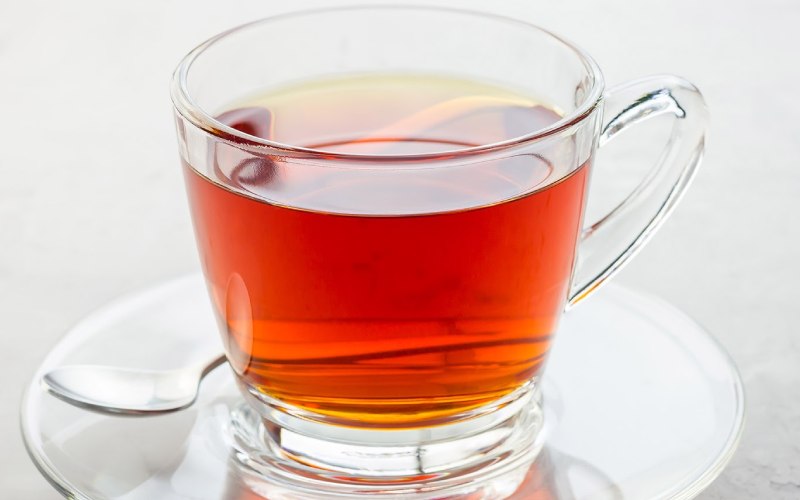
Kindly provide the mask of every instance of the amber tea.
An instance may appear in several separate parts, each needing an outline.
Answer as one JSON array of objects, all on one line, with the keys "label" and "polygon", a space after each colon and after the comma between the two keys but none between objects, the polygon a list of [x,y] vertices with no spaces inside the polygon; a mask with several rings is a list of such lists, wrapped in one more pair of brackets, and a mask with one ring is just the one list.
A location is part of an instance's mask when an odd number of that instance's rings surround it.
[{"label": "amber tea", "polygon": [[352,76],[297,85],[243,98],[220,110],[216,119],[244,133],[285,144],[324,151],[333,161],[340,152],[372,157],[369,169],[311,168],[276,155],[242,159],[234,145],[216,151],[213,173],[205,174],[185,163],[186,180],[202,262],[232,364],[245,381],[268,397],[318,413],[366,423],[400,426],[446,418],[489,403],[526,385],[541,369],[568,294],[590,164],[574,167],[537,154],[490,160],[465,172],[436,173],[411,165],[409,175],[388,180],[380,170],[381,158],[422,154],[445,159],[461,149],[510,140],[553,124],[561,118],[560,111],[512,90],[454,78],[419,75]]}]

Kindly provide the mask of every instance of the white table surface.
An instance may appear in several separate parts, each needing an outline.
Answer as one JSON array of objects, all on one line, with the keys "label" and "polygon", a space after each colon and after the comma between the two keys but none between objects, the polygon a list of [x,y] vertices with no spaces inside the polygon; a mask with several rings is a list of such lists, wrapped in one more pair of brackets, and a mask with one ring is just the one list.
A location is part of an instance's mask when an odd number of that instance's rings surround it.
[{"label": "white table surface", "polygon": [[[68,327],[100,305],[120,294],[198,269],[178,162],[167,85],[172,69],[186,51],[209,36],[237,24],[283,10],[325,5],[324,1],[295,1],[290,7],[271,2],[163,0],[159,2],[0,0],[0,312],[4,321],[0,341],[0,496],[4,498],[45,500],[59,498],[27,459],[18,430],[18,402],[33,370]],[[789,0],[564,1],[560,2],[508,1],[491,8],[500,13],[523,16],[570,38],[594,55],[612,84],[643,75],[670,72],[689,78],[703,90],[712,113],[712,129],[706,159],[687,197],[662,230],[618,279],[624,283],[665,297],[707,327],[725,345],[740,367],[748,396],[748,423],[739,451],[724,473],[700,499],[800,499],[800,294],[796,285],[800,272],[800,123],[800,2]],[[477,0],[446,3],[486,9],[489,3]]]}]

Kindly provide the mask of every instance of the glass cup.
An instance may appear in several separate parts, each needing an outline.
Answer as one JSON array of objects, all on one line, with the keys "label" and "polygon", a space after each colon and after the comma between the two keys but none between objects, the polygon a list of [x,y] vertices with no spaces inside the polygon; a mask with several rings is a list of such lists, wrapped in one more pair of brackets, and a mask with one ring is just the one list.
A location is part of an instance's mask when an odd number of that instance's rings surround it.
[{"label": "glass cup", "polygon": [[[335,8],[277,16],[232,29],[203,43],[186,56],[173,75],[172,90],[180,150],[201,259],[228,358],[247,403],[231,417],[236,461],[258,491],[312,498],[334,496],[505,497],[517,488],[543,444],[539,380],[560,316],[607,280],[638,250],[670,212],[686,188],[703,154],[707,112],[696,87],[676,76],[649,77],[605,90],[601,71],[585,52],[550,32],[521,21],[486,14],[439,8],[383,6]],[[345,75],[377,75],[406,73],[444,75],[517,89],[563,112],[556,121],[522,130],[512,138],[432,153],[353,153],[279,142],[228,125],[217,115],[229,102],[260,90]],[[661,114],[672,118],[671,135],[646,178],[616,208],[586,228],[583,215],[594,150],[634,124]]]}]

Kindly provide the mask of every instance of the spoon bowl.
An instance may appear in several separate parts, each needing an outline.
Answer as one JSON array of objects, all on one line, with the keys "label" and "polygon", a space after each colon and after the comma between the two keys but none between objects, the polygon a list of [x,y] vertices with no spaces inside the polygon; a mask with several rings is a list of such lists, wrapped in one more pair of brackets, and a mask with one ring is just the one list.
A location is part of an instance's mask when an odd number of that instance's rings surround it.
[{"label": "spoon bowl", "polygon": [[220,354],[209,360],[182,368],[164,371],[146,370],[97,365],[68,365],[51,370],[42,377],[42,384],[49,393],[75,406],[105,414],[128,415],[157,415],[182,410],[192,405],[197,398],[200,381],[212,370],[225,363],[226,357]]}]

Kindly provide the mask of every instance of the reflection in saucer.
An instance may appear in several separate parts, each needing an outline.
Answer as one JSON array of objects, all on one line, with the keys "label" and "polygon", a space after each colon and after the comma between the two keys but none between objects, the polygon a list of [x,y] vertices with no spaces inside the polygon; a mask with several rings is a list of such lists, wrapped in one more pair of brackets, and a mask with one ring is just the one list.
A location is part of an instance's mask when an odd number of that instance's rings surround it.
[{"label": "reflection in saucer", "polygon": [[[602,492],[601,498],[608,500],[623,500],[624,494],[611,478],[587,462],[545,446],[529,469],[522,484],[507,500],[574,500],[582,497],[581,492],[575,490],[575,484],[589,484],[588,490],[597,493]],[[231,456],[227,464],[232,472],[228,476],[223,500],[316,500],[320,498],[311,493],[305,493],[283,486],[279,477],[269,478],[257,476],[251,471],[242,470],[240,463],[235,457]],[[447,496],[446,500],[495,500],[470,492],[461,495]],[[416,497],[414,492],[409,491],[403,498],[411,498],[432,499],[421,491]],[[363,498],[363,496],[343,496],[339,498]],[[436,500],[445,500],[437,495]]]},{"label": "reflection in saucer", "polygon": [[[575,490],[575,485],[590,484],[588,491],[603,492],[601,498],[609,500],[620,500],[624,498],[624,494],[611,478],[597,468],[585,461],[545,446],[530,469],[523,483],[509,500],[571,500],[584,497],[580,492]],[[579,475],[580,481],[575,480]]]}]

